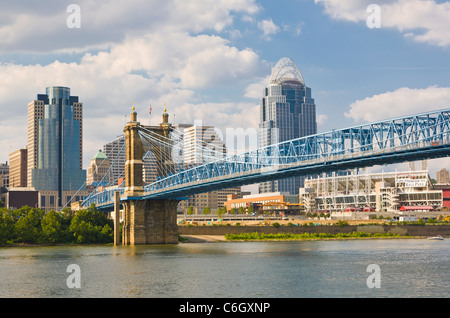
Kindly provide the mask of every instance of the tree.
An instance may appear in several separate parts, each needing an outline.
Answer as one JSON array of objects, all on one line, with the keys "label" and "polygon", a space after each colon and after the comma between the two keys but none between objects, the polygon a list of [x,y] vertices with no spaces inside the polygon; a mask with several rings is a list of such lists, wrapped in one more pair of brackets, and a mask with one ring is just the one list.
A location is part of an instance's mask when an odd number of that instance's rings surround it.
[{"label": "tree", "polygon": [[245,213],[244,212],[244,211],[243,207],[239,207],[238,213],[241,214]]},{"label": "tree", "polygon": [[235,214],[236,213],[235,208],[231,208],[230,213],[231,214]]},{"label": "tree", "polygon": [[19,209],[18,213],[19,217],[15,225],[15,230],[17,237],[17,242],[30,243],[37,243],[41,241],[42,235],[41,220],[44,215],[44,211],[43,210],[26,206]]},{"label": "tree", "polygon": [[210,214],[210,208],[209,207],[205,207],[203,210],[203,214],[206,214],[204,215]]},{"label": "tree", "polygon": [[252,205],[250,205],[247,210],[248,213],[253,213],[253,209]]},{"label": "tree", "polygon": [[8,210],[4,209],[0,209],[0,245],[3,245],[14,236],[14,220],[11,214]]},{"label": "tree", "polygon": [[79,220],[75,218],[73,219],[77,221],[75,221],[71,223],[70,229],[74,232],[74,236],[77,243],[81,244],[86,243],[96,243],[98,242],[100,238],[98,234],[99,230],[99,228],[98,228],[91,223],[83,220]]},{"label": "tree", "polygon": [[188,215],[192,215],[193,213],[193,206],[189,206],[187,213]]},{"label": "tree", "polygon": [[218,208],[216,212],[217,215],[219,219],[222,219],[223,215],[225,214],[222,208]]},{"label": "tree", "polygon": [[113,239],[113,221],[108,219],[105,214],[100,212],[96,209],[95,205],[92,205],[85,210],[79,210],[73,217],[69,228],[72,233],[77,243],[110,243]]},{"label": "tree", "polygon": [[60,213],[56,212],[52,210],[45,215],[41,221],[42,232],[43,236],[43,242],[54,244],[62,241],[63,235],[63,230],[62,226],[64,215]]}]

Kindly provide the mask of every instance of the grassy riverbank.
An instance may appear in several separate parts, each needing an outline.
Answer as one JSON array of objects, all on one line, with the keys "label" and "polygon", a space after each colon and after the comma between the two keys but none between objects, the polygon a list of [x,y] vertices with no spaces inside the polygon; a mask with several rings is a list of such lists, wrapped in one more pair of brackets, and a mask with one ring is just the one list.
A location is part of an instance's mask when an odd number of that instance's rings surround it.
[{"label": "grassy riverbank", "polygon": [[227,234],[226,233],[225,238],[228,241],[243,241],[266,240],[306,240],[329,239],[346,239],[369,238],[412,238],[409,236],[402,236],[398,234],[388,233],[373,233],[373,234],[362,232],[340,233],[335,234],[325,233],[303,233],[299,234],[285,233],[269,233],[271,234],[256,232],[251,233]]}]

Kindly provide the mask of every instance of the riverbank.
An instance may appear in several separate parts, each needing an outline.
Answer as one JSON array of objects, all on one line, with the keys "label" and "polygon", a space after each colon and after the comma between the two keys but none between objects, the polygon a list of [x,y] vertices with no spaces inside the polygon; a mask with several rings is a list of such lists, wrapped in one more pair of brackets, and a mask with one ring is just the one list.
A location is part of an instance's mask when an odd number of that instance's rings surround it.
[{"label": "riverbank", "polygon": [[207,243],[230,242],[250,242],[273,241],[305,241],[320,240],[324,241],[343,240],[359,240],[392,239],[427,239],[427,237],[421,236],[383,236],[375,237],[377,236],[367,237],[340,237],[306,238],[302,238],[282,239],[284,238],[272,239],[265,238],[263,239],[235,239],[229,240],[226,236],[222,235],[183,235],[181,243]]},{"label": "riverbank", "polygon": [[[239,235],[245,233],[282,234],[289,234],[298,235],[306,233],[314,234],[322,234],[322,237],[297,238],[295,240],[334,240],[357,239],[371,239],[420,238],[425,239],[429,237],[440,235],[445,238],[450,238],[450,225],[438,225],[434,224],[424,225],[388,225],[383,222],[349,222],[349,224],[341,225],[334,223],[330,224],[323,221],[320,223],[312,223],[312,222],[295,225],[287,221],[276,224],[274,222],[270,225],[253,225],[254,222],[243,222],[238,225],[234,224],[218,223],[213,225],[179,225],[178,230],[180,239],[179,243],[187,243],[231,242],[227,239],[227,235]],[[15,243],[13,244],[5,244],[1,247],[40,246],[70,246],[93,245],[102,245],[104,244],[79,244],[73,243],[43,244]],[[336,237],[339,235],[354,233],[360,232],[371,234],[379,234],[379,237]],[[270,240],[294,240],[293,238],[278,238]],[[112,245],[112,243],[107,243],[106,245]],[[262,240],[269,240],[267,237]],[[253,242],[257,239],[251,239]]]},{"label": "riverbank", "polygon": [[244,233],[258,233],[267,235],[272,234],[276,235],[283,234],[301,235],[306,233],[311,235],[334,236],[347,236],[353,233],[365,233],[370,235],[387,236],[396,236],[408,238],[410,237],[419,238],[425,238],[440,235],[445,238],[450,237],[450,225],[397,225],[375,224],[343,225],[318,225],[277,225],[257,226],[245,225],[233,226],[229,225],[215,226],[192,226],[186,225],[178,226],[179,235],[182,237],[189,236],[195,241],[224,241],[227,235],[241,235]]},{"label": "riverbank", "polygon": [[225,242],[227,241],[225,237],[225,235],[182,235],[182,240],[179,242],[184,243],[208,243],[221,242]]},{"label": "riverbank", "polygon": [[390,239],[427,239],[427,236],[387,236],[349,237],[320,237],[298,238],[245,238],[245,239],[237,237],[230,239],[225,235],[182,235],[180,243],[208,243],[231,242],[245,242],[278,241],[312,241],[316,240],[327,241],[352,240],[367,240]]}]

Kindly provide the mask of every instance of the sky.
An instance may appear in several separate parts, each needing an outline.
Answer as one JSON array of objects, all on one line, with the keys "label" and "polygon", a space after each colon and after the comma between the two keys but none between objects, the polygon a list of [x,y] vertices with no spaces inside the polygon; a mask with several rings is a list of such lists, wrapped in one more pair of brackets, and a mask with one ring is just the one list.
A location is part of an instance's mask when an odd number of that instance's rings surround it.
[{"label": "sky", "polygon": [[[290,57],[299,68],[316,104],[318,131],[322,132],[374,121],[450,107],[450,2],[426,0],[293,0],[270,1],[244,0],[132,0],[10,1],[0,0],[0,162],[9,161],[8,154],[27,145],[27,105],[50,86],[68,86],[84,105],[84,169],[99,148],[122,133],[133,104],[138,114],[138,120],[144,124],[159,124],[165,106],[172,123],[193,123],[200,120],[206,125],[213,125],[221,130],[257,128],[259,123],[259,103],[273,67],[283,57]],[[450,161],[446,158],[428,161],[430,170],[450,167]]]}]

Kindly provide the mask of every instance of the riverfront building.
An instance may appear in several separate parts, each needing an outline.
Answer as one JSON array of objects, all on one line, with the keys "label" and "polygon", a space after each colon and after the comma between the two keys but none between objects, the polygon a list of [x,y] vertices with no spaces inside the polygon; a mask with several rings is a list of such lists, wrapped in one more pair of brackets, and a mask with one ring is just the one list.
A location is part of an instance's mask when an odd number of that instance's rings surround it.
[{"label": "riverfront building", "polygon": [[273,193],[253,194],[241,196],[234,194],[228,195],[226,205],[227,211],[230,212],[233,208],[237,214],[241,207],[245,213],[251,207],[254,212],[262,213],[266,211],[283,210],[287,210],[292,209],[299,210],[300,206],[298,203],[298,195],[290,195],[286,193],[275,192]]},{"label": "riverfront building", "polygon": [[414,171],[367,173],[357,174],[355,171],[347,175],[334,175],[307,179],[303,188],[300,189],[299,199],[305,206],[307,212],[321,211],[338,212],[346,211],[350,212],[363,211],[391,212],[410,211],[431,211],[445,207],[450,207],[450,201],[444,199],[449,197],[449,190],[436,188],[432,183],[427,170]]},{"label": "riverfront building", "polygon": [[[292,60],[288,58],[282,58],[277,63],[272,72],[269,85],[264,88],[260,106],[260,120],[258,138],[258,146],[263,147],[289,140],[317,133],[316,114],[316,107],[315,102],[311,95],[311,89],[306,86],[301,72]],[[286,192],[290,194],[298,194],[298,189],[303,185],[304,177],[292,177],[285,179],[260,183],[259,190],[260,193],[272,192]]]},{"label": "riverfront building", "polygon": [[27,184],[40,192],[40,207],[44,209],[58,209],[63,207],[71,201],[73,196],[77,201],[87,194],[85,190],[86,171],[82,169],[83,119],[83,104],[78,101],[78,96],[71,96],[69,87],[46,87],[46,94],[38,94],[37,99],[29,103],[28,107]]}]

